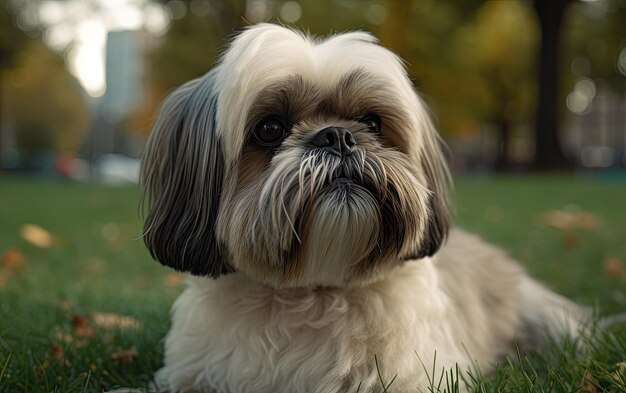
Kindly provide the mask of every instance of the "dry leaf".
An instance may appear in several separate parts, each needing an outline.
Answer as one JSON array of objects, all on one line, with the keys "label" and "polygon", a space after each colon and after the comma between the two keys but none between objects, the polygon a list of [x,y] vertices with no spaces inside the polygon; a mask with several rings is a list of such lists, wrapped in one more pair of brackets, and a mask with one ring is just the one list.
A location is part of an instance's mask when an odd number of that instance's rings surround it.
[{"label": "dry leaf", "polygon": [[553,210],[540,214],[538,218],[540,223],[564,231],[575,229],[598,229],[602,224],[601,218],[591,213],[582,211]]},{"label": "dry leaf", "polygon": [[93,328],[90,324],[88,320],[83,316],[78,314],[73,317],[73,333],[75,337],[88,338],[93,337],[95,333]]},{"label": "dry leaf", "polygon": [[613,256],[609,256],[604,259],[603,264],[603,270],[606,275],[610,277],[615,278],[620,276],[624,273],[625,267],[623,261],[617,257]]},{"label": "dry leaf", "polygon": [[0,256],[0,288],[4,287],[9,280],[17,273],[21,272],[23,267],[23,263],[24,257],[20,250],[13,248],[9,248],[3,252]]},{"label": "dry leaf", "polygon": [[576,221],[579,228],[586,229],[597,229],[601,227],[602,221],[598,216],[588,212],[579,212],[576,218]]},{"label": "dry leaf", "polygon": [[572,249],[576,247],[578,245],[579,241],[578,236],[571,232],[564,232],[561,239],[562,239],[562,243],[564,247],[568,249]]},{"label": "dry leaf", "polygon": [[61,364],[65,366],[70,366],[70,363],[66,358],[63,350],[59,344],[53,344],[50,348],[50,353],[53,359],[54,359]]},{"label": "dry leaf", "polygon": [[95,324],[100,327],[107,328],[129,328],[138,329],[143,327],[142,323],[133,317],[116,315],[118,314],[97,312],[92,314],[92,318]]},{"label": "dry leaf", "polygon": [[24,258],[22,253],[19,249],[15,248],[9,248],[4,251],[0,256],[0,267],[3,267],[15,270],[17,269],[21,269],[23,265]]},{"label": "dry leaf", "polygon": [[135,347],[133,347],[127,350],[118,351],[111,354],[112,361],[113,360],[119,362],[130,362],[134,360],[134,359],[138,357],[138,353]]},{"label": "dry leaf", "polygon": [[588,370],[586,370],[581,383],[581,387],[580,392],[583,393],[600,393],[600,390],[598,388],[598,382]]},{"label": "dry leaf", "polygon": [[625,380],[626,380],[626,362],[621,362],[616,364],[616,371],[612,372],[611,374],[611,378],[615,381],[619,383],[620,383]]},{"label": "dry leaf", "polygon": [[23,224],[20,229],[20,234],[22,238],[30,243],[35,246],[41,248],[46,248],[50,247],[53,243],[53,239],[51,234],[45,229],[40,226],[33,224]]}]

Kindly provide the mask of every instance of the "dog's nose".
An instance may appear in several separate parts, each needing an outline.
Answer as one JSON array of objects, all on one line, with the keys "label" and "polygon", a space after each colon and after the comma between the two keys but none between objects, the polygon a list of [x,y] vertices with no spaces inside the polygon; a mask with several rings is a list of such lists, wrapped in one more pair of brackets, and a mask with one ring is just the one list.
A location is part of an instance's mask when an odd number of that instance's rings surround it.
[{"label": "dog's nose", "polygon": [[342,156],[351,154],[356,143],[356,142],[350,131],[345,128],[339,127],[327,127],[318,132],[311,141],[310,144],[316,148],[323,149],[330,153]]}]

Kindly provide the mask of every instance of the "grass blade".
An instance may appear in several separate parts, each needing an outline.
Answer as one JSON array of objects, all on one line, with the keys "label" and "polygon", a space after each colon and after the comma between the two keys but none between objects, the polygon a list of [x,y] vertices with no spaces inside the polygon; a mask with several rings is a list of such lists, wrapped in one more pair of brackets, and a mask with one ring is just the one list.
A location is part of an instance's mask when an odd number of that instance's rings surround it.
[{"label": "grass blade", "polygon": [[0,383],[1,383],[10,362],[12,355],[12,353],[9,353],[0,371]]}]

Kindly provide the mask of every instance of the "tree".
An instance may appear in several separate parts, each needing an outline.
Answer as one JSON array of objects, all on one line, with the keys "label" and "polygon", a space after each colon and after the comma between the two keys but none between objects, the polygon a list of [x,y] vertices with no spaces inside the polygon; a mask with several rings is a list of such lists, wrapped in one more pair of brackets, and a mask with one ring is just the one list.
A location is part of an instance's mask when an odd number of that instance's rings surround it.
[{"label": "tree", "polygon": [[[191,1],[185,0],[185,12],[183,16],[171,22],[170,29],[147,56],[147,83],[144,102],[131,119],[133,126],[143,134],[148,134],[157,108],[166,93],[189,80],[200,76],[207,72],[217,59],[225,38],[240,30],[245,23],[244,17],[246,0],[222,0],[210,2],[211,6],[210,12],[200,14],[192,12]],[[167,2],[158,0],[163,3]]]},{"label": "tree", "polygon": [[558,105],[560,73],[560,55],[561,27],[566,9],[571,0],[534,0],[533,4],[538,20],[541,33],[538,64],[538,80],[539,88],[535,124],[535,153],[533,165],[534,169],[541,171],[552,170],[560,170],[570,168],[572,164],[564,155],[559,141],[559,110]]},{"label": "tree", "polygon": [[26,47],[15,60],[15,66],[9,72],[8,96],[12,98],[7,104],[7,111],[15,127],[17,147],[21,149],[42,149],[58,151],[77,150],[88,123],[88,112],[82,90],[77,81],[67,72],[62,58],[47,48],[38,40],[31,40]]},{"label": "tree", "polygon": [[621,95],[626,87],[626,80],[624,70],[618,64],[626,43],[626,3],[619,0],[605,0],[601,2],[573,2],[569,7],[563,26],[563,32],[566,39],[563,43],[564,55],[563,70],[573,63],[576,65],[569,76],[567,72],[562,76],[569,88],[576,82],[571,77],[584,77],[606,82],[605,86]]},{"label": "tree", "polygon": [[521,2],[504,2],[456,1],[445,2],[424,0],[409,2],[398,0],[391,0],[386,3],[389,8],[389,19],[381,28],[382,42],[397,51],[408,63],[410,75],[433,109],[442,132],[449,137],[475,137],[482,124],[488,124],[496,130],[497,145],[496,158],[497,169],[504,170],[510,168],[509,145],[511,129],[529,115],[529,104],[532,100],[531,79],[532,60],[530,55],[536,40],[531,11]]},{"label": "tree", "polygon": [[26,39],[25,35],[13,24],[13,16],[9,11],[5,3],[0,8],[0,95],[0,162],[2,161],[3,123],[4,119],[2,118],[4,106],[2,93],[3,89],[4,75],[9,68],[13,66],[15,58],[22,48]]},{"label": "tree", "polygon": [[481,99],[479,87],[474,83],[469,90],[465,90],[461,104],[472,108],[475,117],[495,126],[497,143],[495,166],[496,171],[510,170],[513,164],[511,160],[511,131],[516,124],[523,124],[531,115],[534,91],[532,82],[534,78],[533,67],[535,63],[532,54],[536,46],[537,36],[532,17],[532,10],[521,2],[494,2],[487,2],[477,10],[473,18],[458,30],[453,46],[456,57],[455,63],[460,66],[460,72],[474,79],[487,91],[481,92],[486,96]]}]

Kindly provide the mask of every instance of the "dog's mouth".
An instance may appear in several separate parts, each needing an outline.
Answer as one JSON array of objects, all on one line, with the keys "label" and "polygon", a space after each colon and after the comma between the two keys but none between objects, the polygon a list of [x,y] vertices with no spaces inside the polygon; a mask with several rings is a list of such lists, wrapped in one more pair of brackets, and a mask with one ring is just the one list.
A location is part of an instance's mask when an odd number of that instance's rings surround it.
[{"label": "dog's mouth", "polygon": [[364,152],[356,151],[350,156],[342,157],[330,156],[326,154],[312,154],[304,157],[300,169],[300,181],[299,185],[302,192],[306,193],[309,192],[311,197],[316,198],[319,196],[327,197],[339,192],[343,195],[351,194],[360,189],[366,189],[370,193],[375,195],[377,193],[372,189],[372,182],[365,178],[365,165]]},{"label": "dog's mouth", "polygon": [[326,189],[331,192],[340,191],[345,192],[349,192],[352,188],[361,184],[360,179],[355,174],[345,170],[342,168],[338,168],[329,178],[324,187]]},{"label": "dog's mouth", "polygon": [[349,165],[342,164],[332,173],[329,179],[328,184],[339,184],[348,183],[363,184],[363,178],[359,170]]}]

